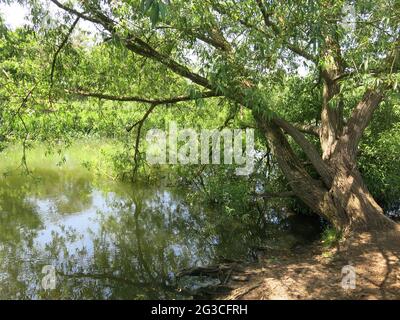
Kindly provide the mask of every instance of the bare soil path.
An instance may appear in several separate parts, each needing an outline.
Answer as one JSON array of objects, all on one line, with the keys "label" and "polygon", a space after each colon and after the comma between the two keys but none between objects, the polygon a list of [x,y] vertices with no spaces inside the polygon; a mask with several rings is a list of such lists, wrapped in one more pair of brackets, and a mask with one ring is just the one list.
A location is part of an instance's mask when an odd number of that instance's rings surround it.
[{"label": "bare soil path", "polygon": [[[318,244],[303,248],[296,252],[282,254],[266,251],[260,257],[258,263],[248,265],[237,268],[233,271],[227,284],[231,289],[229,294],[220,296],[219,299],[400,299],[400,239],[398,234],[392,234],[380,235],[362,234],[349,239],[334,249],[327,250]],[[347,265],[351,265],[354,269],[356,274],[355,281],[355,288],[344,289],[342,285],[343,278],[347,276],[342,273],[342,268]]]}]

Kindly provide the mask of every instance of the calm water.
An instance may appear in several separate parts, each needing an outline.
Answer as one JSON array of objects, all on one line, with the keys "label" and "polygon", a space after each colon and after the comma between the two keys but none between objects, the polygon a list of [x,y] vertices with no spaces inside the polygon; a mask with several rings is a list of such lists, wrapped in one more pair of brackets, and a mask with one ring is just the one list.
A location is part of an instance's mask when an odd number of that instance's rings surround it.
[{"label": "calm water", "polygon": [[[252,256],[252,248],[262,245],[268,237],[268,227],[264,224],[246,225],[234,218],[222,217],[216,209],[208,208],[185,200],[185,193],[170,188],[137,186],[115,182],[102,181],[82,172],[54,169],[39,169],[29,176],[14,174],[0,178],[0,298],[37,299],[47,298],[56,299],[137,299],[190,298],[190,295],[179,289],[183,285],[176,281],[175,276],[179,269],[216,262],[223,258],[248,259]],[[56,289],[47,291],[42,288],[43,268],[47,265],[54,266],[56,271]]]}]

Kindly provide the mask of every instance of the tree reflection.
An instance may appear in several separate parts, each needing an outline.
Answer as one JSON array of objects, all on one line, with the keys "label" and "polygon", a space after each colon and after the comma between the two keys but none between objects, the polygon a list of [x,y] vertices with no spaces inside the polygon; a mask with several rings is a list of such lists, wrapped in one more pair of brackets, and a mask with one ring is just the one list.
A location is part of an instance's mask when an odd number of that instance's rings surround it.
[{"label": "tree reflection", "polygon": [[[108,298],[113,299],[159,299],[184,297],[177,289],[175,274],[183,268],[212,263],[220,257],[238,257],[247,255],[249,247],[258,241],[260,235],[263,231],[230,218],[220,216],[216,211],[197,204],[186,203],[184,195],[177,191],[107,182],[95,185],[89,178],[70,175],[59,177],[50,173],[39,183],[31,181],[25,183],[25,192],[21,191],[14,196],[4,193],[4,213],[1,219],[7,219],[0,224],[1,228],[15,230],[8,237],[13,245],[7,244],[7,238],[0,238],[1,274],[5,275],[0,281],[3,290],[0,295],[5,298],[98,299]],[[48,264],[55,266],[58,274],[56,290],[46,291],[41,288],[42,267]],[[27,233],[9,224],[18,216]],[[101,194],[101,210],[96,206],[95,193]],[[44,200],[52,205],[43,207],[37,204]],[[77,217],[77,222],[71,225],[71,217]],[[51,234],[48,238],[43,236],[43,232]],[[82,230],[84,222],[88,227]],[[48,220],[49,211],[53,212]]]},{"label": "tree reflection", "polygon": [[58,171],[41,169],[33,175],[27,175],[16,172],[1,177],[0,190],[0,298],[22,298],[41,297],[36,293],[40,291],[41,267],[50,263],[37,245],[37,238],[42,230],[46,228],[46,218],[53,213],[59,214],[65,212],[67,207],[69,212],[78,212],[91,206],[91,200],[89,196],[91,194],[90,181],[79,176],[75,178],[71,175],[61,175]]}]

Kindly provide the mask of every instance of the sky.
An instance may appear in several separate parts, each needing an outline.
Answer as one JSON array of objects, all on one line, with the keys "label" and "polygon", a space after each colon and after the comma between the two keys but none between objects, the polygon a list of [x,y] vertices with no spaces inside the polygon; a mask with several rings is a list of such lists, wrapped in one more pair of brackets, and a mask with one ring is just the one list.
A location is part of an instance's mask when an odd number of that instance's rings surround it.
[{"label": "sky", "polygon": [[[29,23],[29,19],[26,18],[29,14],[29,9],[20,4],[14,3],[9,5],[0,3],[0,13],[5,20],[6,25],[12,29],[15,29]],[[88,31],[94,35],[98,34],[96,27],[92,23],[82,20],[78,23],[78,27],[83,30]],[[46,1],[46,5],[48,8],[52,17],[58,13],[63,11],[54,4],[52,2]],[[46,0],[41,0],[44,2]]]},{"label": "sky", "polygon": [[21,5],[17,4],[13,3],[15,4],[8,5],[1,3],[0,6],[0,12],[3,17],[5,20],[6,25],[11,28],[14,29],[27,23],[27,21],[25,18],[28,13],[29,13],[28,10]]}]

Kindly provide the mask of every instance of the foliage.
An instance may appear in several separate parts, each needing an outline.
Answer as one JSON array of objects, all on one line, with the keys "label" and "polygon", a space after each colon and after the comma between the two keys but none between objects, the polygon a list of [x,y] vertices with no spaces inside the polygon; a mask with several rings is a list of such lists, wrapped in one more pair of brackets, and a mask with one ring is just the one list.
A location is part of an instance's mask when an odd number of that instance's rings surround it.
[{"label": "foliage", "polygon": [[[39,141],[57,150],[60,144],[68,146],[73,141],[87,138],[114,139],[124,146],[108,156],[120,177],[133,178],[134,174],[151,179],[162,176],[165,168],[149,167],[144,158],[144,135],[149,128],[165,128],[169,121],[175,121],[182,127],[202,128],[237,127],[256,127],[253,114],[259,112],[268,119],[277,114],[293,124],[320,125],[322,83],[320,71],[333,65],[332,55],[324,55],[328,35],[338,40],[344,60],[351,62],[340,82],[340,93],[330,103],[333,109],[343,102],[346,121],[367,87],[385,86],[389,94],[374,116],[360,144],[358,164],[368,186],[381,205],[388,206],[400,198],[400,141],[398,80],[397,61],[393,60],[391,72],[381,72],[382,62],[393,48],[399,29],[398,1],[305,1],[275,1],[155,0],[97,1],[66,1],[65,4],[95,20],[104,14],[117,22],[115,30],[96,22],[97,30],[91,34],[79,23],[68,38],[68,31],[75,18],[74,14],[61,10],[54,16],[42,1],[19,1],[31,10],[31,25],[11,30],[0,21],[0,149],[21,142],[24,151]],[[248,178],[239,178],[232,174],[234,167],[169,167],[175,175],[198,186],[201,178],[203,186],[197,187],[208,201],[220,205],[225,213],[251,216],[257,210],[253,192],[262,184],[262,191],[277,192],[285,189],[287,184],[260,133],[256,132],[258,150],[267,155],[254,175]],[[160,99],[188,95],[193,100],[170,104],[158,104],[140,129],[136,126],[129,133],[126,128],[139,121],[152,104],[138,101],[122,101],[84,96],[81,92],[103,94],[115,97],[139,97],[143,99]],[[199,79],[204,79],[219,97],[201,99],[203,89]],[[307,156],[293,140],[288,139],[301,162],[307,163]],[[135,172],[135,140],[139,133],[141,138],[138,157],[140,168]],[[318,176],[312,166],[306,165],[306,170],[314,177]],[[309,140],[319,149],[318,137],[309,136]],[[297,208],[302,206],[290,200],[284,203]],[[346,13],[345,7],[354,4],[354,12]],[[265,3],[266,13],[259,10],[259,2]],[[145,45],[138,44],[131,39],[145,40]],[[268,202],[282,204],[281,199]]]},{"label": "foliage", "polygon": [[329,248],[331,248],[335,246],[339,243],[342,238],[342,234],[333,228],[329,227],[327,227],[323,232],[321,236],[321,241],[324,247]]},{"label": "foliage", "polygon": [[388,207],[399,199],[400,189],[400,178],[398,173],[400,169],[400,128],[399,124],[400,116],[400,98],[395,96],[384,103],[375,115],[370,127],[367,131],[360,149],[359,164],[367,184],[372,192],[381,204]]}]

